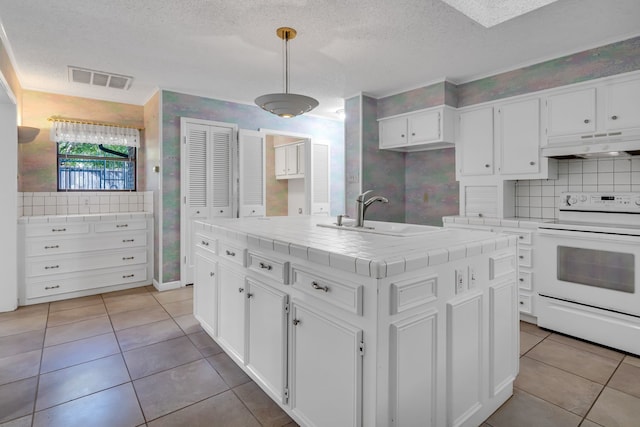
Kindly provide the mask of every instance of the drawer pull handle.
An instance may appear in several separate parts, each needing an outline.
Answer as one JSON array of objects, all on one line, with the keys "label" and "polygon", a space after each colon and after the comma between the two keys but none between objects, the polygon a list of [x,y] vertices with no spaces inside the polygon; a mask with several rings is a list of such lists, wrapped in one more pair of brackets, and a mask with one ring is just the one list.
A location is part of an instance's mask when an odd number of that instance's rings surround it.
[{"label": "drawer pull handle", "polygon": [[116,228],[124,228],[128,227],[128,224],[116,224]]},{"label": "drawer pull handle", "polygon": [[133,256],[129,256],[131,257],[122,257],[122,260],[132,260],[136,257]]},{"label": "drawer pull handle", "polygon": [[237,253],[227,250],[226,251],[226,255],[231,256],[235,256],[236,254]]},{"label": "drawer pull handle", "polygon": [[59,268],[59,265],[55,265],[51,266],[45,266],[45,269],[55,269]]},{"label": "drawer pull handle", "polygon": [[238,292],[240,293],[244,292],[244,288],[238,288]]},{"label": "drawer pull handle", "polygon": [[122,276],[123,280],[125,278],[131,278],[135,276],[135,274],[131,274],[127,275],[124,275]]},{"label": "drawer pull handle", "polygon": [[520,301],[519,303],[520,305],[524,305],[524,301]]},{"label": "drawer pull handle", "polygon": [[519,278],[520,283],[521,282],[524,282],[524,278]]},{"label": "drawer pull handle", "polygon": [[523,255],[519,255],[519,259],[524,259],[524,256]]},{"label": "drawer pull handle", "polygon": [[212,277],[216,274],[214,272],[210,272],[210,277]]},{"label": "drawer pull handle", "polygon": [[254,296],[253,295],[252,293],[251,293],[247,293],[246,295],[248,300],[249,299]]},{"label": "drawer pull handle", "polygon": [[66,230],[66,228],[56,229],[55,228],[51,230],[53,231],[51,232],[65,232]]},{"label": "drawer pull handle", "polygon": [[133,242],[136,240],[134,239],[123,239],[122,242],[124,243]]},{"label": "drawer pull handle", "polygon": [[317,282],[313,281],[312,284],[313,289],[318,290],[325,291],[323,292],[327,292],[329,291],[329,287],[327,286],[320,286]]},{"label": "drawer pull handle", "polygon": [[49,246],[45,246],[44,249],[54,249],[59,248],[59,245],[53,245]]},{"label": "drawer pull handle", "polygon": [[269,271],[272,270],[272,266],[263,262],[260,262],[259,265],[261,269],[265,269]]},{"label": "drawer pull handle", "polygon": [[292,325],[296,325],[296,326],[300,324],[302,322],[298,319],[293,319],[292,323],[294,324]]},{"label": "drawer pull handle", "polygon": [[517,237],[520,239],[521,240],[525,239],[524,238],[524,236],[521,235]]},{"label": "drawer pull handle", "polygon": [[204,246],[209,246],[209,242],[202,240],[201,244]]},{"label": "drawer pull handle", "polygon": [[56,289],[60,288],[60,285],[56,285],[54,286],[46,286],[45,289],[46,290]]}]

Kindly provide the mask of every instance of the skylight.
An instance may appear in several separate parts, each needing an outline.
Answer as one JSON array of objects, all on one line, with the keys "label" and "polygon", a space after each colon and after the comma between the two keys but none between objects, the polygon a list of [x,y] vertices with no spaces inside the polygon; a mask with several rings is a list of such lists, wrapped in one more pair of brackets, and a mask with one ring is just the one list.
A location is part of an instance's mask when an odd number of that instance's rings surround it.
[{"label": "skylight", "polygon": [[544,6],[553,3],[558,0],[441,0],[485,27],[489,28],[516,17],[520,16]]}]

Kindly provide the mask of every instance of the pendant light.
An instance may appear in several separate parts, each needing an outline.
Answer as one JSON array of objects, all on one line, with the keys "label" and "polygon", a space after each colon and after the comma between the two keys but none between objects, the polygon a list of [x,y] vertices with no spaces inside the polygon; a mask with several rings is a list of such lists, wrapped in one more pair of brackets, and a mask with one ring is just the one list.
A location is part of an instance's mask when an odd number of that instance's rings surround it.
[{"label": "pendant light", "polygon": [[276,30],[277,36],[283,40],[284,46],[284,93],[276,93],[263,95],[255,99],[255,103],[264,110],[284,118],[291,118],[308,112],[318,106],[318,101],[310,97],[298,94],[289,93],[289,51],[288,42],[296,37],[297,33],[295,29],[288,27],[281,27]]}]

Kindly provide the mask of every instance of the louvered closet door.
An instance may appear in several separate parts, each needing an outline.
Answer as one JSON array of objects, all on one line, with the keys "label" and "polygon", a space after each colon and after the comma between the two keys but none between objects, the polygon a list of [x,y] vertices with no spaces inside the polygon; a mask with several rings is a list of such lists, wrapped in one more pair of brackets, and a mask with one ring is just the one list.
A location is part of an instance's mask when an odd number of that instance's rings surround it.
[{"label": "louvered closet door", "polygon": [[259,132],[240,129],[239,134],[239,192],[240,202],[239,211],[240,217],[259,216],[265,216],[265,158],[264,135]]},{"label": "louvered closet door", "polygon": [[233,132],[232,128],[211,127],[211,152],[212,156],[211,165],[208,169],[211,185],[211,202],[210,206],[211,215],[215,217],[232,217],[232,175],[231,171],[232,159],[232,144]]},{"label": "louvered closet door", "polygon": [[329,144],[313,143],[311,145],[312,154],[311,161],[312,172],[311,191],[311,213],[314,215],[330,215],[330,155]]},{"label": "louvered closet door", "polygon": [[187,128],[186,142],[187,164],[186,182],[187,193],[185,202],[188,208],[189,215],[189,219],[206,218],[209,214],[209,185],[207,176],[209,152],[209,126],[205,126],[194,124],[189,124]]}]

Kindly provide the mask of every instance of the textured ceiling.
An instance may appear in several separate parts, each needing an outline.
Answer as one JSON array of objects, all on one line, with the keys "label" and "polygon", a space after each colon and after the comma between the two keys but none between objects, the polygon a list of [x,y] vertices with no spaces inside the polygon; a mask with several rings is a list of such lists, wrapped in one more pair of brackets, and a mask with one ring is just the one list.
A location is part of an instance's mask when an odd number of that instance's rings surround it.
[{"label": "textured ceiling", "polygon": [[[144,104],[158,87],[175,91],[251,104],[258,95],[282,91],[282,44],[275,34],[276,27],[292,26],[299,34],[290,44],[291,92],[314,96],[321,104],[313,113],[331,118],[342,105],[344,98],[363,92],[375,97],[385,96],[446,79],[459,83],[635,36],[640,34],[640,0],[561,0],[487,29],[439,0],[252,0],[107,0],[98,2],[83,0],[0,0],[0,18],[20,81],[23,88],[137,104]],[[68,82],[68,65],[135,77],[130,90],[120,91]]]}]

